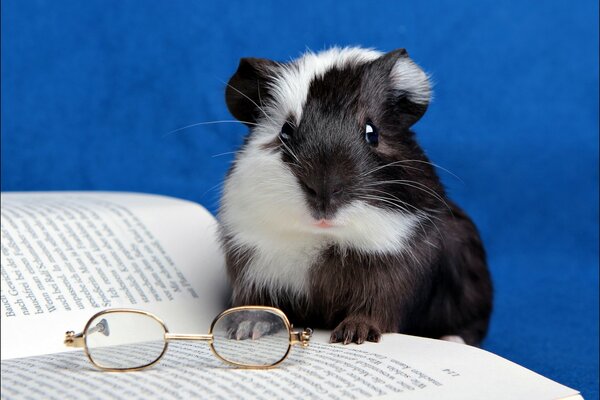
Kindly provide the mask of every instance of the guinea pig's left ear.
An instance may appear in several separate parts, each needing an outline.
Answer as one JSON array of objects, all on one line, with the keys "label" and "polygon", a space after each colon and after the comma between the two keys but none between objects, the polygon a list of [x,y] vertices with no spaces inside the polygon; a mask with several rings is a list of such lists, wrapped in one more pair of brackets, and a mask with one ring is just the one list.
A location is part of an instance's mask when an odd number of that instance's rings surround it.
[{"label": "guinea pig's left ear", "polygon": [[269,92],[268,82],[273,78],[279,64],[271,60],[256,58],[242,58],[236,72],[230,79],[227,85],[226,92],[226,103],[230,112],[234,117],[242,122],[253,124],[260,117],[262,112],[259,107],[270,95]]},{"label": "guinea pig's left ear", "polygon": [[386,74],[391,90],[390,98],[388,100],[388,105],[394,115],[398,117],[398,122],[408,128],[418,121],[426,111],[431,98],[431,84],[428,76],[409,56],[405,49],[398,49],[385,54],[374,62],[374,66],[378,69],[380,73]]}]

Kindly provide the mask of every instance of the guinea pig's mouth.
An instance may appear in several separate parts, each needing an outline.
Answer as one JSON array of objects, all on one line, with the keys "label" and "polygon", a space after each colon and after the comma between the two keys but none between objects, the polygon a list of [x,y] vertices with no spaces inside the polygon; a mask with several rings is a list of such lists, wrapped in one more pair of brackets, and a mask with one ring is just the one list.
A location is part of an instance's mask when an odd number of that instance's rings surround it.
[{"label": "guinea pig's mouth", "polygon": [[325,219],[323,218],[316,221],[314,221],[313,226],[320,228],[326,229],[336,227],[336,224],[331,220]]}]

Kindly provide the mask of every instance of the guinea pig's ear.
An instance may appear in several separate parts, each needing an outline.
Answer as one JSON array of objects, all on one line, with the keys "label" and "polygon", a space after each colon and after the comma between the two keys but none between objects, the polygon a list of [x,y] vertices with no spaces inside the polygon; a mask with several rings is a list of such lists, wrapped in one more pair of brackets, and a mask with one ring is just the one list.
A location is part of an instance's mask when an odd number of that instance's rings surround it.
[{"label": "guinea pig's ear", "polygon": [[398,49],[385,54],[374,62],[374,66],[382,73],[386,73],[391,89],[391,98],[388,99],[388,107],[391,107],[390,111],[397,117],[399,123],[407,128],[411,126],[419,120],[426,111],[431,98],[431,84],[428,76],[409,56],[405,49]]},{"label": "guinea pig's ear", "polygon": [[269,96],[268,82],[276,71],[278,63],[267,59],[251,58],[242,58],[236,72],[230,79],[227,85],[226,92],[226,103],[231,114],[237,119],[245,123],[255,123],[262,112],[259,108]]}]

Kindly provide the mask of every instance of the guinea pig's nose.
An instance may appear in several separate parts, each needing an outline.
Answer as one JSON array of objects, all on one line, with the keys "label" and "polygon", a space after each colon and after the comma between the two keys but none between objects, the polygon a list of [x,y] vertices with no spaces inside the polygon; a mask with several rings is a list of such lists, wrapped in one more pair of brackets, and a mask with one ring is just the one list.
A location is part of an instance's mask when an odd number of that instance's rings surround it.
[{"label": "guinea pig's nose", "polygon": [[324,176],[313,176],[300,178],[299,180],[305,194],[307,202],[312,211],[312,215],[316,220],[332,218],[335,214],[340,205],[341,196],[344,190],[344,180],[333,175],[328,175]]},{"label": "guinea pig's nose", "polygon": [[338,179],[331,179],[324,180],[326,179],[319,180],[301,179],[301,183],[304,190],[309,197],[315,199],[328,199],[339,196],[343,191],[344,182]]}]

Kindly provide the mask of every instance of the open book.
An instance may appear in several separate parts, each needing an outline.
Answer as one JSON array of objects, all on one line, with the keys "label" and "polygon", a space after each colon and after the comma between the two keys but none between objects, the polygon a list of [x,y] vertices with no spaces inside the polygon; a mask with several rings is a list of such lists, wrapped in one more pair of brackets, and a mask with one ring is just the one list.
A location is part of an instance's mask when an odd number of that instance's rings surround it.
[{"label": "open book", "polygon": [[62,344],[66,330],[80,331],[93,314],[105,308],[126,307],[149,311],[162,318],[172,332],[207,333],[212,319],[226,307],[228,291],[223,258],[216,239],[217,222],[206,210],[194,203],[161,196],[123,193],[79,192],[45,193],[2,193],[1,246],[1,395],[2,399],[25,398],[63,399],[68,398],[186,399],[191,398],[259,398],[268,399],[298,397],[318,399],[387,398],[426,399],[581,399],[577,392],[486,351],[465,345],[398,334],[385,334],[381,342],[358,345],[327,344],[328,332],[315,332],[309,347],[294,346],[290,356],[278,367],[266,370],[237,369],[218,361],[203,342],[173,342],[159,363],[148,369],[136,372],[103,372],[94,368],[81,349],[69,349]]}]

